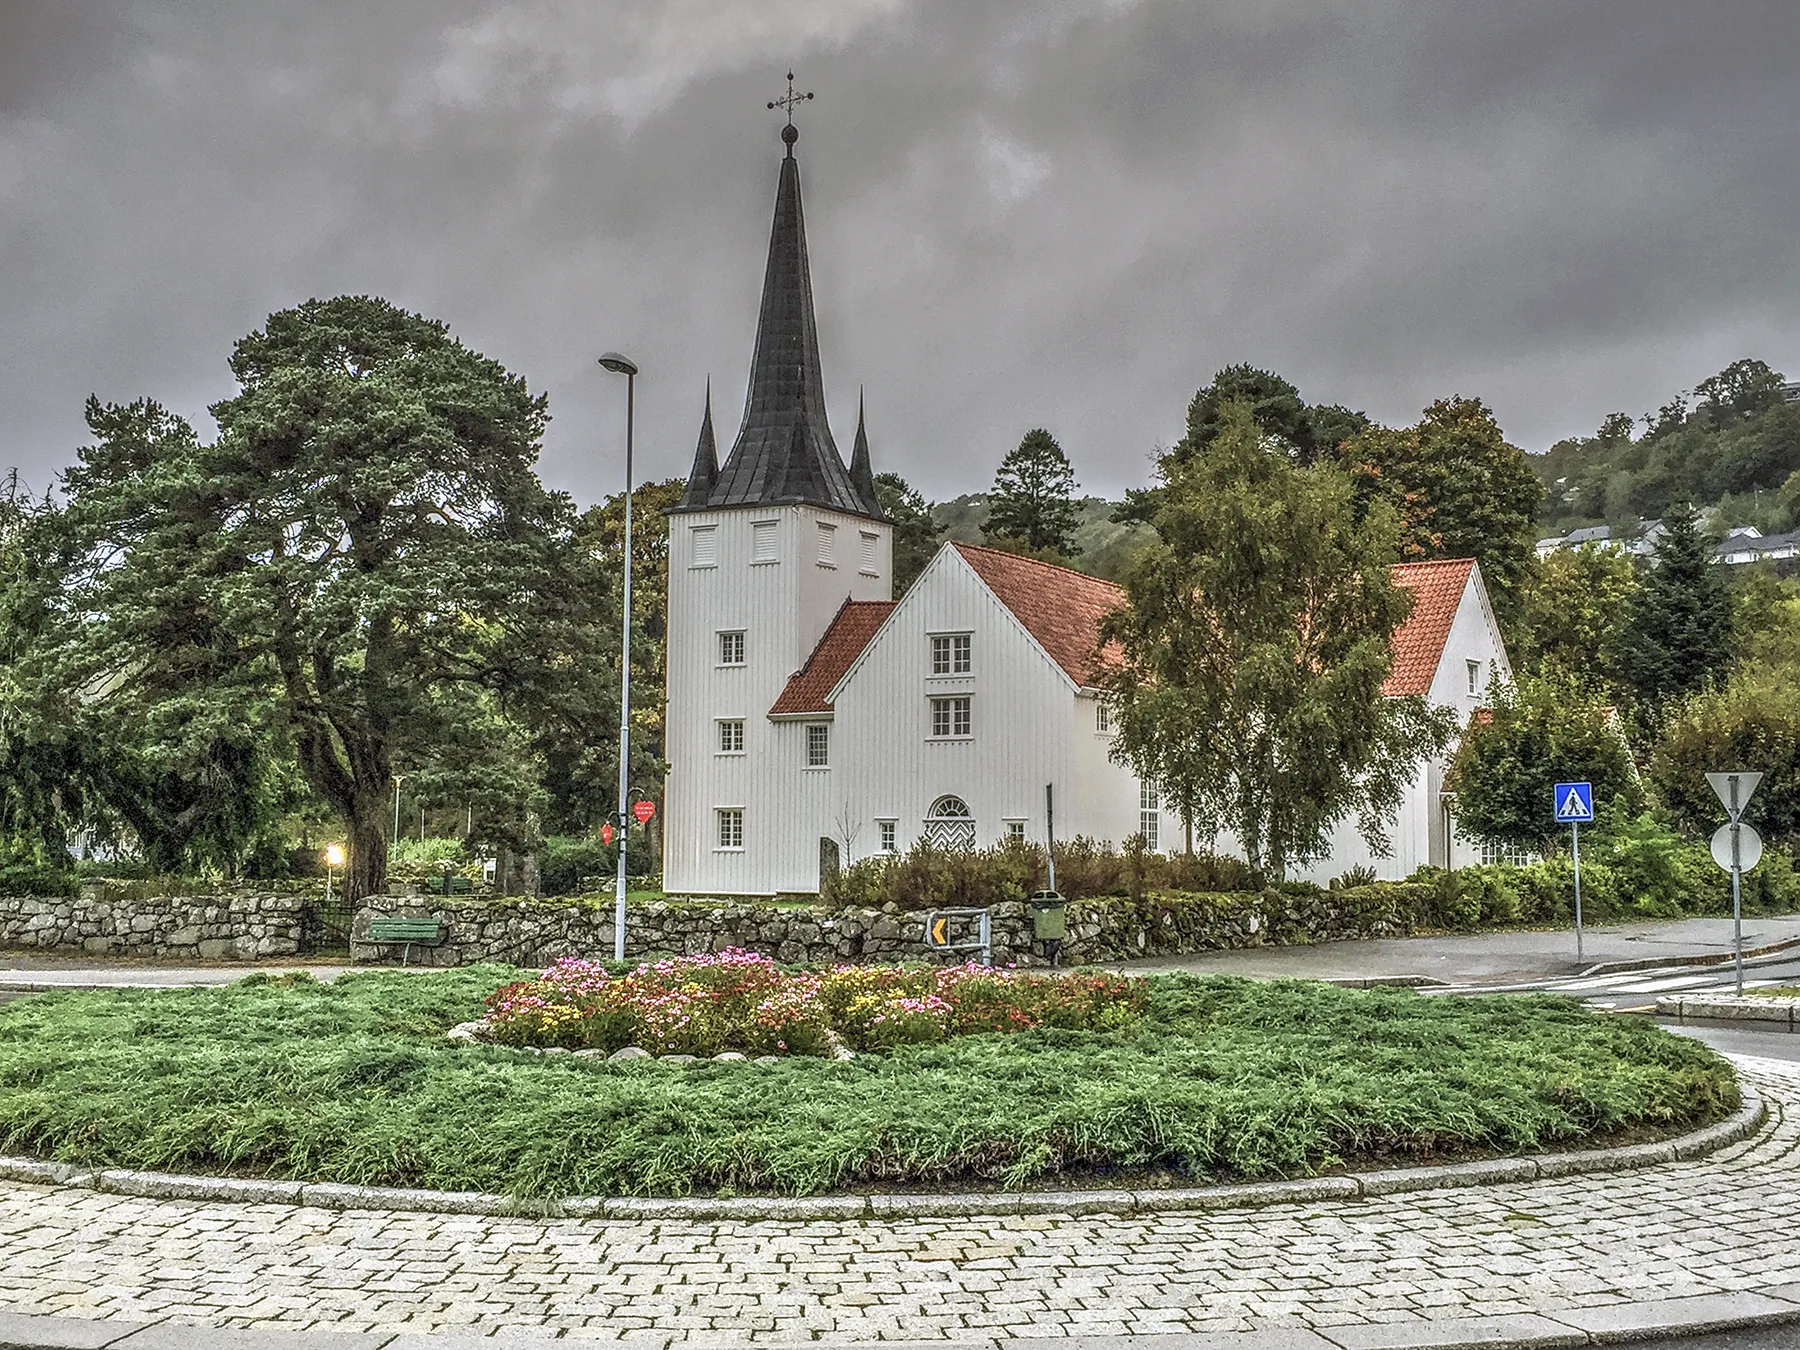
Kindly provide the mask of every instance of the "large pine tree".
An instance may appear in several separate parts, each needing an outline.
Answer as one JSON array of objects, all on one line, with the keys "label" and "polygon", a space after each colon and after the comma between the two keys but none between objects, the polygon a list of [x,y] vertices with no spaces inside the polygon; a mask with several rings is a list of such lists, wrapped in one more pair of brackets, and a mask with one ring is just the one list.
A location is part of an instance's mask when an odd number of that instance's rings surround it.
[{"label": "large pine tree", "polygon": [[1697,511],[1687,504],[1668,512],[1619,639],[1618,669],[1637,697],[1642,722],[1657,724],[1674,703],[1709,685],[1726,671],[1732,656],[1731,597],[1710,543],[1700,531]]},{"label": "large pine tree", "polygon": [[1068,458],[1049,430],[1037,428],[1027,432],[1017,448],[1007,454],[996,473],[989,513],[983,525],[984,532],[996,545],[1017,544],[1034,553],[1073,554],[1073,534],[1080,518],[1073,496],[1077,484]]}]

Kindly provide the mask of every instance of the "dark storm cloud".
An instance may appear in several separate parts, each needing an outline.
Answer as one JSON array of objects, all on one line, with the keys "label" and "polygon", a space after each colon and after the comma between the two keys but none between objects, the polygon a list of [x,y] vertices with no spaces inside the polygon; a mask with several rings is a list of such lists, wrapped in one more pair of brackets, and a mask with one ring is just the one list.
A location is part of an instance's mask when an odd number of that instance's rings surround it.
[{"label": "dark storm cloud", "polygon": [[1800,5],[1662,0],[1196,4],[1188,0],[758,0],[317,3],[297,6],[14,0],[0,12],[0,455],[41,487],[81,443],[81,399],[156,396],[194,417],[230,389],[224,355],[270,311],[314,295],[370,291],[436,316],[552,396],[545,476],[589,500],[617,478],[619,398],[592,358],[620,346],[640,360],[641,445],[653,473],[685,471],[708,373],[727,436],[742,395],[779,145],[767,110],[789,62],[819,98],[800,113],[809,227],[831,405],[846,441],[858,386],[866,386],[875,456],[939,496],[984,487],[999,456],[1032,424],[1057,430],[1089,488],[1111,492],[1141,480],[1151,446],[1178,436],[1186,400],[1222,364],[1247,359],[1282,370],[1315,400],[1349,403],[1396,422],[1452,391],[1485,397],[1527,448],[1593,428],[1608,410],[1645,411],[1741,354],[1800,368]]}]

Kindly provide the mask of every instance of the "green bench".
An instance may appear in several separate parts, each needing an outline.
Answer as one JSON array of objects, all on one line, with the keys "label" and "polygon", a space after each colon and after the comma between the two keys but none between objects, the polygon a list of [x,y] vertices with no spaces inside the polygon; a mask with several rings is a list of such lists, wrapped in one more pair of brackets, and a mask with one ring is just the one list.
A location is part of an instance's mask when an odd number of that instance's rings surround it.
[{"label": "green bench", "polygon": [[415,945],[426,947],[440,945],[445,938],[444,927],[440,920],[429,918],[377,917],[370,920],[366,941],[377,944],[403,946],[403,966],[409,964],[411,947]]}]

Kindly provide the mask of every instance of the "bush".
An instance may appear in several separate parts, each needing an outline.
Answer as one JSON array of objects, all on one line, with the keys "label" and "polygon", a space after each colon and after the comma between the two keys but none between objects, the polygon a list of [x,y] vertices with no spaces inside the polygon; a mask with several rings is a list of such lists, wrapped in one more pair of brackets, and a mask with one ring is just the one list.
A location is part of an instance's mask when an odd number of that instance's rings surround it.
[{"label": "bush", "polygon": [[[580,894],[597,880],[603,881],[616,875],[617,848],[586,836],[551,836],[544,839],[538,851],[540,895],[560,896]],[[628,877],[641,878],[654,875],[654,859],[641,841],[634,841],[627,851]]]},{"label": "bush", "polygon": [[[945,850],[920,839],[905,854],[864,858],[851,864],[826,886],[821,900],[834,907],[879,908],[890,902],[902,910],[935,907],[982,907],[1025,897],[1048,886],[1048,870],[1043,847],[1012,840],[990,849]],[[1140,836],[1130,839],[1124,850],[1083,836],[1055,845],[1057,891],[1071,902],[1106,896],[1141,897],[1151,891],[1226,892],[1260,890],[1260,878],[1240,859],[1203,852],[1160,854],[1147,851]]]},{"label": "bush", "polygon": [[0,894],[52,897],[75,894],[78,879],[74,872],[66,868],[28,858],[0,856]]}]

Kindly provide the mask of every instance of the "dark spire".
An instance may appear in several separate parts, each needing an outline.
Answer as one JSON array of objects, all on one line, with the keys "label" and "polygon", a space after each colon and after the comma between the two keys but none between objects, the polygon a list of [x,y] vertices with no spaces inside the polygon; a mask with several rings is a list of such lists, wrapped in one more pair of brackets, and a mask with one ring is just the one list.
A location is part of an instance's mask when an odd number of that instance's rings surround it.
[{"label": "dark spire", "polygon": [[710,393],[710,376],[706,386],[705,407],[694,462],[682,502],[683,507],[703,507],[711,493],[719,475]]},{"label": "dark spire", "polygon": [[832,438],[825,407],[797,160],[792,155],[791,122],[782,132],[790,153],[781,163],[756,342],[742,424],[730,454],[703,496],[696,493],[693,477],[682,503],[683,510],[802,502],[857,515],[880,515],[872,493],[865,495],[852,480]]},{"label": "dark spire", "polygon": [[879,497],[875,485],[865,423],[863,395],[859,388],[858,421],[849,473],[852,485],[870,513],[878,517],[882,516]]}]

